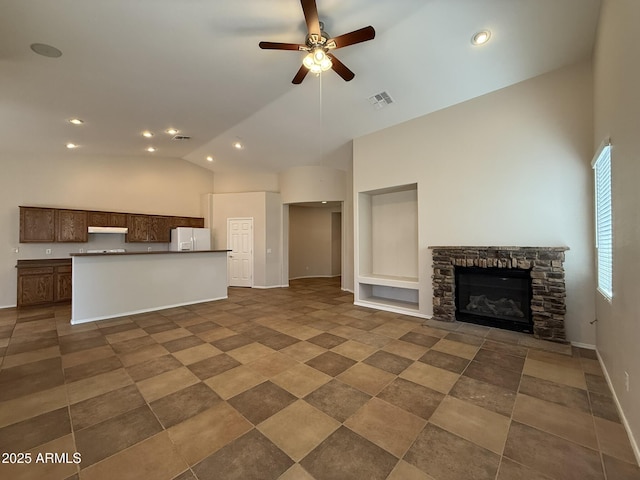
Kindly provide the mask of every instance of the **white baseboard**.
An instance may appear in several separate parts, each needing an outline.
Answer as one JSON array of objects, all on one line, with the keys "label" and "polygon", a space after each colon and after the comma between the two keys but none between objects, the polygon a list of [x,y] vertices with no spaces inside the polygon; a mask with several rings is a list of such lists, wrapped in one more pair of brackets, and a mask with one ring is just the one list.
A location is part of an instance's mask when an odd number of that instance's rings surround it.
[{"label": "white baseboard", "polygon": [[17,306],[17,304],[12,304],[14,305],[10,305],[0,306],[0,310],[1,309],[16,308]]},{"label": "white baseboard", "polygon": [[334,278],[342,276],[340,275],[312,275],[308,276],[290,277],[289,280],[305,279],[314,278]]},{"label": "white baseboard", "polygon": [[623,425],[629,438],[632,449],[636,458],[636,462],[640,465],[640,449],[636,440],[634,437],[630,427],[612,384],[611,379],[604,363],[597,349],[595,349],[601,367],[608,385],[612,393],[614,401]]},{"label": "white baseboard", "polygon": [[289,287],[288,283],[287,285],[282,285],[264,286],[259,286],[255,285],[252,287],[250,288],[261,289],[269,289],[280,288],[284,288]]},{"label": "white baseboard", "polygon": [[596,346],[591,344],[587,344],[579,342],[570,342],[571,345],[577,347],[586,349],[591,350],[596,350]]}]

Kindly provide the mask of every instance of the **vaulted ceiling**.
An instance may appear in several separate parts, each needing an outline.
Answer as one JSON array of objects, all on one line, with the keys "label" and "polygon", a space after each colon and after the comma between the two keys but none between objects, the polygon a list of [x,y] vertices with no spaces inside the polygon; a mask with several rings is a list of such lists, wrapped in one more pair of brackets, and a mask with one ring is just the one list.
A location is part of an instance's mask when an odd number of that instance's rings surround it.
[{"label": "vaulted ceiling", "polygon": [[[304,57],[302,52],[259,50],[259,40],[303,43],[306,30],[300,0],[3,0],[0,15],[0,151],[136,156],[151,155],[181,158],[218,172],[250,168],[273,173],[296,165],[341,164],[351,156],[350,140],[591,57],[601,0],[316,0],[320,19],[332,37],[372,24],[376,30],[376,39],[334,51],[335,55],[357,75],[348,83],[330,70],[317,78],[310,74],[300,86],[290,83]],[[60,58],[40,57],[29,48],[34,43],[50,44],[63,52]],[[374,109],[368,98],[385,90],[394,101],[383,109]],[[471,45],[472,34],[484,29],[491,31],[491,40],[483,46]],[[173,126],[191,140],[174,140],[163,131]],[[78,127],[67,122],[75,116],[86,122]],[[145,129],[156,134],[149,140],[140,135]],[[71,141],[80,147],[70,152],[64,145]],[[144,151],[150,144],[158,148],[154,154]],[[239,140],[245,148],[237,150],[231,145]]]}]

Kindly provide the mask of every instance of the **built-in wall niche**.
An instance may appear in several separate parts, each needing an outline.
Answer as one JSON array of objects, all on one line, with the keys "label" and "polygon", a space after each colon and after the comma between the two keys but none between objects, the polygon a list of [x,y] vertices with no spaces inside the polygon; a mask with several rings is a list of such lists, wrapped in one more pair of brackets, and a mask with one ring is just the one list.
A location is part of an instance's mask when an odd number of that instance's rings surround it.
[{"label": "built-in wall niche", "polygon": [[402,313],[416,314],[419,310],[418,279],[418,217],[417,184],[408,184],[358,193],[357,218],[358,231],[357,272],[356,304]]}]

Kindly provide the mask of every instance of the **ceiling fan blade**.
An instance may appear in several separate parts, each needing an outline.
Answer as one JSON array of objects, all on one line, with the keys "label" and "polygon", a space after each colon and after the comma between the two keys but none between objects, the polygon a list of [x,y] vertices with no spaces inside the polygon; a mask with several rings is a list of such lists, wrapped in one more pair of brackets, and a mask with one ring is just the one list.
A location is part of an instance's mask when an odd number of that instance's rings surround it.
[{"label": "ceiling fan blade", "polygon": [[312,35],[314,34],[320,36],[321,34],[316,2],[315,0],[301,0],[301,3],[309,34]]},{"label": "ceiling fan blade", "polygon": [[363,28],[350,32],[328,40],[327,45],[328,48],[340,48],[374,39],[375,37],[375,30],[371,25]]},{"label": "ceiling fan blade", "polygon": [[328,53],[327,56],[331,59],[332,63],[332,69],[341,77],[346,81],[350,81],[355,77],[354,73],[332,54]]},{"label": "ceiling fan blade", "polygon": [[301,84],[304,79],[309,71],[309,69],[303,65],[302,65],[296,74],[292,81],[293,84]]},{"label": "ceiling fan blade", "polygon": [[259,43],[259,47],[262,49],[286,50],[294,50],[296,51],[301,50],[305,50],[306,48],[305,46],[297,44],[286,43],[274,42],[267,42],[263,41]]}]

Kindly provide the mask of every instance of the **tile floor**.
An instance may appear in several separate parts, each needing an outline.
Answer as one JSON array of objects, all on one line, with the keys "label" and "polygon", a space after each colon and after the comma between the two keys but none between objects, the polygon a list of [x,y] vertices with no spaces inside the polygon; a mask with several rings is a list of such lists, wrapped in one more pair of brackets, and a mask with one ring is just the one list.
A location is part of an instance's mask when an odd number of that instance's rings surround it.
[{"label": "tile floor", "polygon": [[[291,281],[291,288],[270,290],[230,289],[228,300],[76,326],[69,325],[69,307],[0,311],[0,453],[31,453],[32,464],[0,464],[0,479],[172,479],[397,480],[640,479],[640,471],[594,352],[536,340],[528,336],[466,324],[443,324],[354,306],[352,294],[340,291],[338,278]],[[58,461],[38,462],[38,453],[58,453]],[[72,463],[75,451],[81,454],[81,463]]]}]

